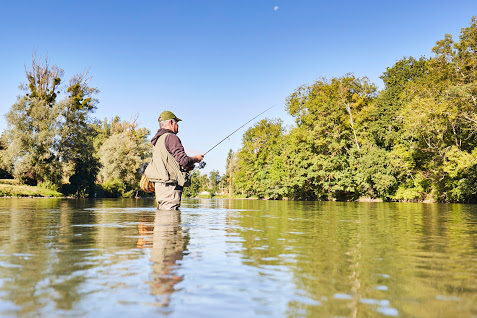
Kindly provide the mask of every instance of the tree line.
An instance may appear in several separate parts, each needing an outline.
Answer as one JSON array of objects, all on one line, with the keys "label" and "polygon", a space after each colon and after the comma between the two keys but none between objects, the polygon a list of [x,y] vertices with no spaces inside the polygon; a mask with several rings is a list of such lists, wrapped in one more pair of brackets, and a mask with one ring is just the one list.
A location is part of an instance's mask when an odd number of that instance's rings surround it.
[{"label": "tree line", "polygon": [[286,109],[295,121],[294,127],[284,127],[282,119],[264,119],[246,131],[240,149],[228,156],[226,173],[234,193],[262,198],[312,200],[353,200],[364,197],[403,201],[477,202],[477,22],[474,16],[469,26],[461,29],[457,42],[449,34],[435,44],[432,57],[403,57],[381,75],[385,87],[380,91],[368,78],[347,74],[329,79],[321,78],[310,85],[299,86],[286,100]]},{"label": "tree line", "polygon": [[[141,175],[141,166],[150,160],[152,153],[152,146],[148,140],[149,130],[138,126],[136,119],[124,121],[117,117],[109,119],[99,120],[93,117],[98,101],[95,96],[100,90],[90,85],[91,78],[87,72],[75,75],[64,85],[64,71],[55,65],[50,65],[48,59],[38,60],[34,54],[31,67],[25,69],[27,83],[19,86],[22,92],[6,115],[7,128],[2,134],[0,140],[0,178],[13,177],[24,184],[39,186],[61,192],[66,196],[87,197],[128,197],[140,194],[139,182]],[[192,188],[187,190],[187,196],[196,195],[205,190],[213,194],[217,192],[220,178],[217,171],[212,171],[209,178],[194,172],[196,179]]]},{"label": "tree line", "polygon": [[[367,78],[348,74],[339,77],[321,78],[311,84],[298,87],[286,100],[286,110],[295,120],[293,127],[285,127],[281,119],[263,119],[245,132],[240,149],[229,152],[226,162],[226,173],[222,176],[215,170],[204,176],[193,170],[191,187],[185,189],[184,196],[196,196],[206,191],[209,196],[224,194],[230,196],[301,200],[356,200],[362,197],[402,201],[477,202],[477,19],[473,17],[468,27],[462,28],[457,42],[449,34],[435,44],[432,57],[405,57],[386,69],[381,77],[385,87],[381,90]],[[34,56],[31,68],[26,69],[27,84],[21,85],[22,93],[6,115],[8,127],[0,137],[0,176],[14,176],[23,183],[41,186],[75,196],[131,196],[138,193],[142,165],[150,160],[152,147],[148,140],[149,130],[137,126],[136,120],[124,121],[117,117],[99,120],[92,116],[97,106],[98,89],[90,86],[90,78],[87,72],[73,76],[67,84],[63,84],[64,71],[56,66],[50,66],[47,59],[40,63]]]}]

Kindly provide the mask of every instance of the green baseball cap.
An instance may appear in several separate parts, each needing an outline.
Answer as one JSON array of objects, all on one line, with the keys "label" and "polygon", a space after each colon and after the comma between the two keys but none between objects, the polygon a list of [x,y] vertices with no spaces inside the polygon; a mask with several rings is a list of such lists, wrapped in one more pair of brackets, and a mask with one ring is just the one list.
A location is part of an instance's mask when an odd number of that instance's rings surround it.
[{"label": "green baseball cap", "polygon": [[159,122],[167,120],[174,119],[177,121],[181,121],[181,119],[180,119],[174,115],[171,111],[163,111],[160,115],[158,119]]}]

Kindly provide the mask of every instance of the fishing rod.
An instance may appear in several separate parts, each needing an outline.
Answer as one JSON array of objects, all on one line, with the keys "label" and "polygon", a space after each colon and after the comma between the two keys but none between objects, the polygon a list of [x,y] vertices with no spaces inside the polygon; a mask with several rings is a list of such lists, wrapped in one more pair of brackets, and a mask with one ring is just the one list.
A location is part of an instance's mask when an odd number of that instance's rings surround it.
[{"label": "fishing rod", "polygon": [[[205,151],[204,156],[224,141],[235,133],[249,123],[255,119],[269,110],[275,107],[275,105],[268,108],[259,114],[254,117],[238,128],[230,134],[224,138],[219,142],[216,144],[206,152]],[[201,169],[205,167],[206,163],[203,161],[202,161],[198,164],[198,168]]]}]

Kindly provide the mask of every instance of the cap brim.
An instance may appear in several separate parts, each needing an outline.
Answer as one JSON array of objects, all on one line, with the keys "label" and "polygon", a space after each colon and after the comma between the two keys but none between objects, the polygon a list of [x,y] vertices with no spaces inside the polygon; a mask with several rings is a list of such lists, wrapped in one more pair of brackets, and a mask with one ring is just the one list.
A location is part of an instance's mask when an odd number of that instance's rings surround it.
[{"label": "cap brim", "polygon": [[176,117],[175,120],[178,121],[183,121],[181,119]]}]

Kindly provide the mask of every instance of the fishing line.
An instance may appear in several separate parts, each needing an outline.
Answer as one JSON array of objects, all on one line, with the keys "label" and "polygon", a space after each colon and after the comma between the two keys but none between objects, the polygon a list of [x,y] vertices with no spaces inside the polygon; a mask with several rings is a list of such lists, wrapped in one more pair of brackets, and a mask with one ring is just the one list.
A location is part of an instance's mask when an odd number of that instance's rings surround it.
[{"label": "fishing line", "polygon": [[[277,105],[275,105],[268,108],[259,114],[254,117],[238,128],[230,134],[224,138],[216,144],[206,152],[203,154],[205,155],[231,136],[246,125],[255,119],[269,110],[275,107]],[[201,169],[205,167],[206,163],[203,161],[202,161],[198,164],[197,168]]]}]

